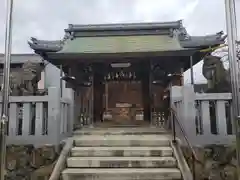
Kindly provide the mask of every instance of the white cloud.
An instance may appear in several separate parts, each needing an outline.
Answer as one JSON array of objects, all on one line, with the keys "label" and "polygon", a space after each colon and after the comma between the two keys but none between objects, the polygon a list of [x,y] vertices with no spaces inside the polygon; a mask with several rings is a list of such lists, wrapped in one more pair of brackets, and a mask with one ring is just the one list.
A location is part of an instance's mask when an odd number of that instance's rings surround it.
[{"label": "white cloud", "polygon": [[[34,36],[40,39],[48,39],[53,40],[62,38],[64,34],[63,29],[66,28],[69,23],[80,24],[103,23],[132,22],[163,21],[168,21],[182,19],[186,28],[191,35],[204,35],[217,32],[225,29],[225,17],[224,0],[169,0],[165,1],[133,0],[80,0],[26,0],[22,1],[14,0],[13,29],[13,52],[16,53],[32,52],[27,43],[31,36]],[[5,24],[5,20],[6,0],[0,0],[0,24]],[[203,76],[201,74],[201,63],[200,63],[194,67],[195,77],[199,83],[204,80]],[[4,52],[4,28],[0,28],[0,52]],[[185,80],[189,83],[189,72],[186,72]],[[240,7],[240,1],[237,0],[236,8]],[[240,13],[237,8],[238,17],[240,17]]]}]

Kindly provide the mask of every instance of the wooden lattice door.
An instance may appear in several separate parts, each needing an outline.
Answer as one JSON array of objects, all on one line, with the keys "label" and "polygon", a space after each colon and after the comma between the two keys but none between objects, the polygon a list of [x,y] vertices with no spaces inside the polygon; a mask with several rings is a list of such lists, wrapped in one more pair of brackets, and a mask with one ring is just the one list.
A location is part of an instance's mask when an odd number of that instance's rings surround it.
[{"label": "wooden lattice door", "polygon": [[113,123],[120,124],[135,124],[137,111],[141,111],[143,109],[142,92],[142,88],[141,81],[111,81],[106,83],[107,89],[107,103],[106,103],[108,107],[106,107],[107,109],[111,114]]}]

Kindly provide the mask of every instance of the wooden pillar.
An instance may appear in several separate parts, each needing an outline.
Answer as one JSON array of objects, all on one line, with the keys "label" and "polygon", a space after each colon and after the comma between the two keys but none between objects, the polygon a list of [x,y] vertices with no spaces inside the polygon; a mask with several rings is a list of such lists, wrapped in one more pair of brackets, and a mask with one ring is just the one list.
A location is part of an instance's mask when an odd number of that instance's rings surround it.
[{"label": "wooden pillar", "polygon": [[102,119],[104,107],[103,106],[103,97],[105,88],[103,82],[104,78],[103,73],[102,71],[101,73],[100,64],[96,64],[94,67],[94,74],[93,91],[93,120],[94,122],[101,121]]},{"label": "wooden pillar", "polygon": [[105,111],[108,112],[108,106],[109,108],[108,104],[109,100],[108,95],[108,83],[106,83],[105,86],[105,97],[104,95],[105,99]]},{"label": "wooden pillar", "polygon": [[145,68],[147,69],[143,71],[142,82],[142,91],[143,99],[144,115],[144,119],[145,121],[149,121],[150,123],[151,119],[151,102],[150,85],[150,73],[149,69],[151,68]]}]

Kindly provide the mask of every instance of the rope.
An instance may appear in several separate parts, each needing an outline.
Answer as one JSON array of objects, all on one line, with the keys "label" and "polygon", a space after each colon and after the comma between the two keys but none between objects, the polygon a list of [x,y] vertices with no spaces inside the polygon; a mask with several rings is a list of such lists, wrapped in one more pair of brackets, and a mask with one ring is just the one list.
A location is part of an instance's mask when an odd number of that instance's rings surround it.
[{"label": "rope", "polygon": [[200,50],[200,52],[207,52],[214,51],[223,47],[229,46],[227,44],[223,44],[221,45],[220,45],[216,47],[213,48],[211,47],[204,49]]}]

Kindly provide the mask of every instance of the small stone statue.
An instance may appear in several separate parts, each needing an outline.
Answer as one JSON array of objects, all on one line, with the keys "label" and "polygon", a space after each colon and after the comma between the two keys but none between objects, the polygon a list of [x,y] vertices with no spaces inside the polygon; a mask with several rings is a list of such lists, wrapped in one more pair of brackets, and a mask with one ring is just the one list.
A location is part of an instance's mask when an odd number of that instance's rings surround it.
[{"label": "small stone statue", "polygon": [[[11,69],[10,74],[10,95],[15,96],[34,95],[36,95],[38,90],[38,83],[41,79],[41,73],[44,68],[44,65],[39,64],[41,63],[36,63],[28,61],[22,65],[22,69]],[[2,87],[1,85],[1,91],[3,87],[3,77],[1,80]]]},{"label": "small stone statue", "polygon": [[204,58],[203,63],[202,72],[204,77],[207,79],[208,83],[208,91],[206,92],[217,93],[229,92],[231,91],[229,73],[224,67],[220,57],[209,55]]}]

